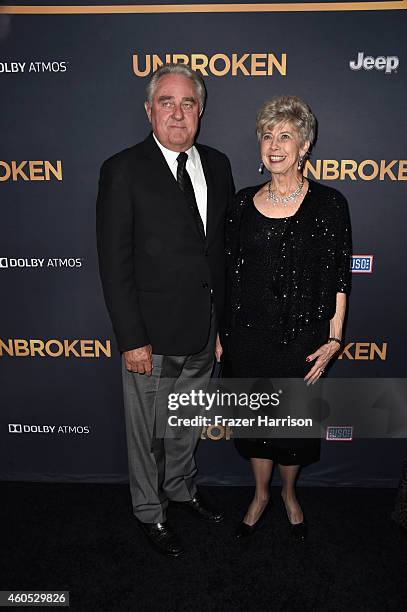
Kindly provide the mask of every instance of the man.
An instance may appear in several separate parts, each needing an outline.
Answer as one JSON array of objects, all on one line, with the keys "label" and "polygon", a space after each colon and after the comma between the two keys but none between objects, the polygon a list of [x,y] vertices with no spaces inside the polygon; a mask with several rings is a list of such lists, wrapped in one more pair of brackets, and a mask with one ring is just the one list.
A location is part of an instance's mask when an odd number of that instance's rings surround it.
[{"label": "man", "polygon": [[214,523],[222,521],[223,516],[206,505],[197,491],[194,479],[196,472],[194,453],[200,434],[199,428],[180,429],[175,437],[163,437],[162,423],[166,416],[167,393],[163,393],[163,381],[173,380],[172,392],[182,392],[205,387],[211,375],[215,345],[218,360],[222,350],[217,333],[223,306],[224,282],[224,234],[225,212],[234,191],[229,161],[223,154],[211,148],[194,143],[205,101],[205,89],[201,78],[187,66],[168,64],[156,70],[148,86],[145,108],[153,130],[146,140],[113,156],[102,165],[97,206],[97,232],[100,273],[106,301],[123,360],[123,382],[131,493],[134,513],[150,542],[167,555],[177,556],[184,551],[166,520],[166,511],[169,501],[189,510],[197,517]]}]

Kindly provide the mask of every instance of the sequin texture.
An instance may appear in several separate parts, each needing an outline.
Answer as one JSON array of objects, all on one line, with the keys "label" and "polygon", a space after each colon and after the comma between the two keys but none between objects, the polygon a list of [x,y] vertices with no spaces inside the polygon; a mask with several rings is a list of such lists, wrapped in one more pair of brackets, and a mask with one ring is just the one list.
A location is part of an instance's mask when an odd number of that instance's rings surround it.
[{"label": "sequin texture", "polygon": [[[226,318],[226,335],[236,326],[246,325],[266,330],[274,342],[288,343],[312,322],[332,319],[335,312],[337,291],[349,294],[351,283],[350,261],[352,252],[350,220],[346,199],[336,190],[309,180],[309,189],[299,209],[295,215],[286,219],[268,219],[256,210],[252,199],[261,186],[245,188],[238,193],[228,213],[226,232],[228,287]],[[263,306],[251,308],[255,294],[262,297]],[[247,241],[246,223],[254,224],[254,233],[250,231],[252,244]],[[257,226],[253,210],[264,219],[261,229]],[[256,267],[255,250],[260,253],[261,242],[265,246]],[[264,273],[265,266],[270,268],[266,283],[264,274],[255,274],[261,268]],[[249,308],[242,309],[242,299]],[[242,294],[242,279],[244,275],[244,290]]]}]

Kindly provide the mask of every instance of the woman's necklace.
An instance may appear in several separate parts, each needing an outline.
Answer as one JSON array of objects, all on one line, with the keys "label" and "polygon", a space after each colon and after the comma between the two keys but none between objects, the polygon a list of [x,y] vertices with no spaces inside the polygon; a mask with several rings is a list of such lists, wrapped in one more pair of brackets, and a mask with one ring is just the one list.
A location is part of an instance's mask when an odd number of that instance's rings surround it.
[{"label": "woman's necklace", "polygon": [[303,187],[304,183],[304,177],[302,176],[301,182],[295,190],[290,194],[283,196],[276,195],[272,190],[271,185],[271,179],[268,185],[268,193],[266,197],[266,201],[272,201],[274,206],[281,204],[281,205],[286,206],[296,199],[300,193]]}]

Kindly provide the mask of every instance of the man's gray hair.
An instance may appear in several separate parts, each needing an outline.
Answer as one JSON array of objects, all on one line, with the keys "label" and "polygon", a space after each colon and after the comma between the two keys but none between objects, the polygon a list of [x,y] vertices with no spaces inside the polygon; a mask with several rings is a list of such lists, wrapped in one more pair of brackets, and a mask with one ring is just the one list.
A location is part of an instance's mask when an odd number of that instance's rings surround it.
[{"label": "man's gray hair", "polygon": [[312,146],[316,133],[316,119],[310,108],[306,103],[296,96],[284,95],[276,96],[265,102],[257,114],[256,125],[256,131],[259,142],[263,134],[268,128],[274,126],[282,121],[287,121],[297,130],[302,145],[308,140]]},{"label": "man's gray hair", "polygon": [[182,63],[177,64],[169,63],[158,68],[152,76],[146,88],[146,99],[151,106],[157,85],[161,77],[168,74],[180,75],[191,79],[194,83],[199,103],[200,114],[202,113],[205,105],[206,93],[205,86],[201,77],[187,65]]}]

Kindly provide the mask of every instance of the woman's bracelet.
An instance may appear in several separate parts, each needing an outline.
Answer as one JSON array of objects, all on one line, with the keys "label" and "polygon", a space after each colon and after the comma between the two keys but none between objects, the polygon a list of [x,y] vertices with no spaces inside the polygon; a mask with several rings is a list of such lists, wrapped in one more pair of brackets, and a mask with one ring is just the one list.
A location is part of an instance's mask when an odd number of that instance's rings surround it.
[{"label": "woman's bracelet", "polygon": [[327,341],[327,343],[336,342],[339,344],[339,349],[342,345],[342,340],[338,338],[334,337],[329,337]]}]

